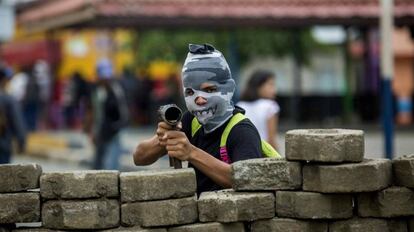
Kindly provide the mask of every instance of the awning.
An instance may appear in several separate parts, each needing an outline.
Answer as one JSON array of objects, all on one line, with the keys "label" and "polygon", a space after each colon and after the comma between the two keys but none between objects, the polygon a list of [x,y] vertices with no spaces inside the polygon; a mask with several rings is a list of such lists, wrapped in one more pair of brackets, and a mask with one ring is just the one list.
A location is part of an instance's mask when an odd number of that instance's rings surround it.
[{"label": "awning", "polygon": [[[19,14],[18,21],[28,29],[37,30],[46,30],[64,27],[111,26],[128,26],[132,27],[149,26],[243,26],[249,25],[288,26],[306,26],[320,24],[365,25],[377,25],[380,12],[379,0],[69,0],[56,0],[41,2],[23,10]],[[395,15],[397,24],[404,25],[414,25],[414,0],[395,0]]]}]

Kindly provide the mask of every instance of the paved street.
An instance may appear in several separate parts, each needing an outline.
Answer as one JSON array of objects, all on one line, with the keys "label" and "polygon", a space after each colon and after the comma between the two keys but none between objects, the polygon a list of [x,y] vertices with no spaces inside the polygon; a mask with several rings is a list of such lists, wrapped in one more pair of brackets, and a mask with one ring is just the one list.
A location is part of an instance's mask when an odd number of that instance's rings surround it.
[{"label": "paved street", "polygon": [[[13,157],[13,163],[37,163],[41,165],[45,171],[70,170],[79,170],[88,169],[93,156],[93,150],[87,137],[83,133],[63,131],[63,132],[44,133],[43,135],[48,137],[36,138],[29,145],[29,154],[16,156]],[[168,158],[165,157],[150,166],[142,167],[135,167],[132,160],[132,153],[138,143],[144,139],[150,137],[153,132],[154,128],[134,128],[124,131],[121,138],[123,149],[123,154],[121,158],[121,170],[126,171],[148,169],[155,169],[168,168]],[[381,130],[370,129],[365,132],[365,157],[370,158],[378,158],[383,157],[383,140]],[[414,131],[405,130],[399,131],[395,131],[395,152],[396,156],[414,154]],[[281,132],[278,138],[280,153],[284,154],[284,132]],[[62,145],[62,141],[66,141],[66,145]]]}]

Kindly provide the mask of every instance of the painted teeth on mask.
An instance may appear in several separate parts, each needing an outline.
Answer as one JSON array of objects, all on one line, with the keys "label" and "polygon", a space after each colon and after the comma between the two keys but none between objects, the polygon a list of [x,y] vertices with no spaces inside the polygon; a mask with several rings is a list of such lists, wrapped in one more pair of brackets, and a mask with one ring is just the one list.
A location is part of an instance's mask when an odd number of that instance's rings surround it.
[{"label": "painted teeth on mask", "polygon": [[216,113],[217,107],[217,106],[213,108],[211,107],[205,110],[199,111],[195,111],[191,112],[194,114],[192,115],[200,116],[204,116],[208,114],[214,115]]}]

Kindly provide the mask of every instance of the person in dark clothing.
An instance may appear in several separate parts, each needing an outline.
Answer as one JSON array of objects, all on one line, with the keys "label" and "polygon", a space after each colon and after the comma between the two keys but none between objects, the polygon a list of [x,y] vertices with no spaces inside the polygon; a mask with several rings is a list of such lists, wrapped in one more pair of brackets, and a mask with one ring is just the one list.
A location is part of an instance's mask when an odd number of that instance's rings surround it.
[{"label": "person in dark clothing", "polygon": [[19,105],[16,100],[5,92],[5,87],[8,80],[7,70],[3,67],[0,67],[0,164],[4,164],[9,163],[12,155],[12,141],[13,137],[17,137],[18,152],[20,153],[24,151],[25,147],[26,135],[24,123]]},{"label": "person in dark clothing", "polygon": [[84,115],[85,106],[89,105],[88,99],[90,99],[90,84],[86,81],[84,77],[79,71],[74,72],[65,88],[64,95],[64,104],[63,102],[64,107],[66,126],[72,128],[76,127],[78,122],[80,122]]},{"label": "person in dark clothing", "polygon": [[[131,120],[130,121],[130,122],[135,123],[137,118],[137,108],[135,107],[135,103],[138,99],[138,95],[140,94],[139,89],[139,83],[131,68],[125,67],[124,67],[122,75],[120,81],[120,83],[124,90],[130,115],[129,116]],[[149,92],[148,89],[143,89],[142,92]]]},{"label": "person in dark clothing", "polygon": [[147,76],[139,75],[137,81],[137,91],[134,102],[134,107],[136,111],[137,109],[137,120],[139,124],[149,124],[151,120],[151,114],[150,109],[152,104],[151,99],[151,93],[153,90],[153,82]]},{"label": "person in dark clothing", "polygon": [[119,159],[121,154],[120,133],[122,129],[126,127],[128,123],[129,115],[127,104],[124,91],[120,84],[114,79],[112,72],[112,64],[107,60],[101,60],[98,64],[97,69],[98,79],[98,85],[94,91],[92,98],[92,115],[93,125],[90,129],[90,135],[95,145],[95,157],[93,165],[93,169],[119,169]]},{"label": "person in dark clothing", "polygon": [[32,71],[27,67],[25,67],[24,70],[26,72],[28,79],[25,88],[25,92],[24,96],[22,100],[22,110],[26,128],[30,131],[34,131],[37,129],[37,125],[39,113],[39,107],[41,102],[40,99],[40,87],[35,76],[34,76]]},{"label": "person in dark clothing", "polygon": [[[167,153],[171,157],[189,162],[189,166],[195,169],[197,181],[197,192],[212,191],[232,187],[230,163],[237,161],[262,157],[261,146],[261,140],[257,130],[251,122],[246,118],[235,125],[229,134],[224,153],[220,143],[222,134],[231,119],[238,113],[243,113],[243,109],[234,106],[231,100],[235,89],[235,84],[226,61],[222,54],[210,45],[190,45],[187,58],[183,66],[182,75],[185,102],[188,110],[183,116],[179,132],[163,122],[159,123],[156,133],[153,137],[140,143],[137,147],[133,157],[136,165],[149,165]],[[194,119],[202,126],[196,132],[192,126]]]}]

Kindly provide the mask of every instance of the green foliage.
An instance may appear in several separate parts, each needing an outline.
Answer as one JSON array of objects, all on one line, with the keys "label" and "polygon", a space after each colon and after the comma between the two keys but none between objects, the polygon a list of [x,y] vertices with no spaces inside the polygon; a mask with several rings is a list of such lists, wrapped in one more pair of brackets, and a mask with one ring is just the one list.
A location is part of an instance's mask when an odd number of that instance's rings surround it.
[{"label": "green foliage", "polygon": [[312,38],[309,29],[295,30],[273,30],[266,28],[245,28],[247,29],[223,30],[198,30],[194,29],[162,30],[160,29],[137,32],[134,39],[137,46],[137,50],[135,64],[140,67],[145,67],[151,62],[155,60],[163,60],[181,63],[183,62],[188,51],[188,43],[200,43],[198,44],[208,43],[213,45],[218,49],[222,51],[227,58],[230,43],[236,43],[238,48],[239,60],[241,64],[245,63],[255,56],[271,56],[280,57],[288,55],[296,55],[306,64],[312,49],[320,49],[324,46],[319,44]]}]

